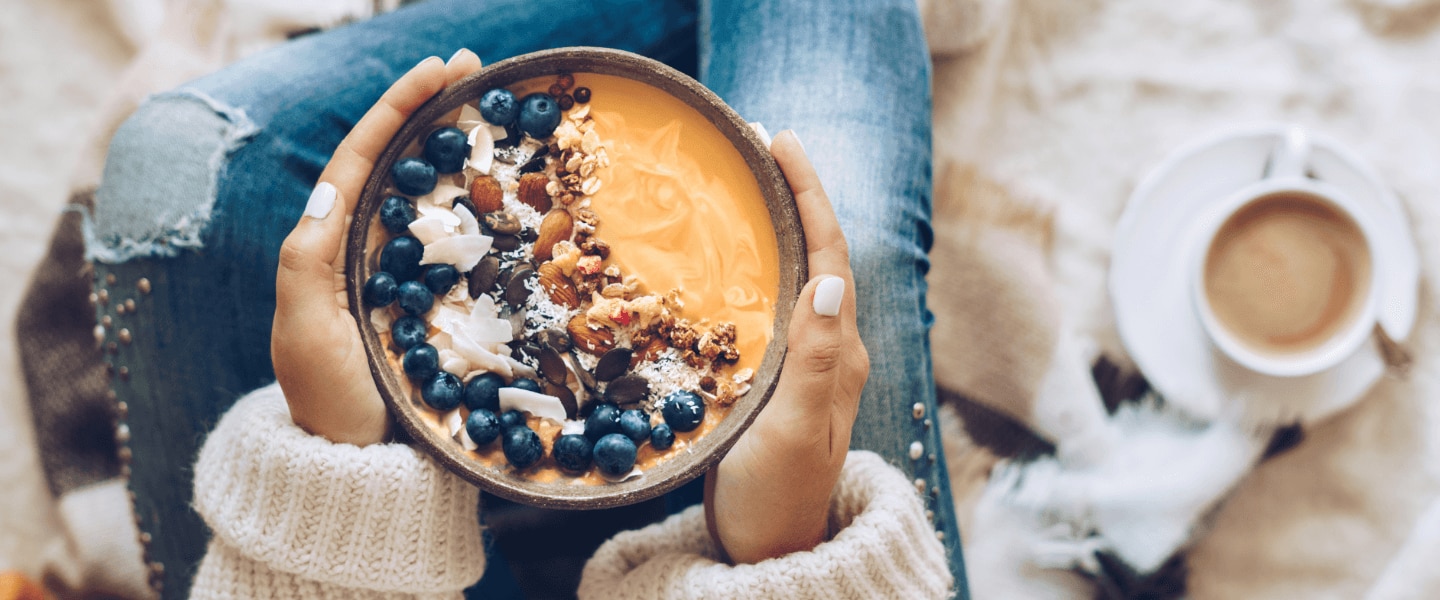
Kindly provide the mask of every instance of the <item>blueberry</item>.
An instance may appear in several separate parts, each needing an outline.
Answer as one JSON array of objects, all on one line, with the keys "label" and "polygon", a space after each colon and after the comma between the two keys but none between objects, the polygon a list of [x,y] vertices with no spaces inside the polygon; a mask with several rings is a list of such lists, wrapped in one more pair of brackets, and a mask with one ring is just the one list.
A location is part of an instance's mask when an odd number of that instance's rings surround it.
[{"label": "blueberry", "polygon": [[429,266],[425,271],[423,277],[424,284],[433,294],[442,295],[446,293],[459,282],[461,275],[458,269],[449,264],[437,264]]},{"label": "blueberry", "polygon": [[679,390],[668,395],[662,403],[661,409],[665,422],[676,431],[685,432],[694,430],[704,421],[705,407],[703,400],[697,395],[689,391]]},{"label": "blueberry", "polygon": [[450,373],[442,371],[430,378],[422,388],[422,398],[428,405],[437,410],[443,412],[451,410],[460,404],[462,396],[462,384],[458,377]]},{"label": "blueberry", "polygon": [[675,436],[670,426],[664,423],[655,426],[650,433],[650,440],[652,447],[658,450],[667,450],[672,446],[675,440]]},{"label": "blueberry", "polygon": [[400,196],[389,196],[383,201],[379,213],[379,217],[383,225],[391,232],[397,234],[402,234],[406,232],[410,224],[417,218],[415,210],[409,200]]},{"label": "blueberry", "polygon": [[504,379],[497,373],[483,373],[473,378],[466,384],[464,392],[464,403],[471,410],[478,410],[483,409],[495,412],[499,412],[499,389],[505,386]]},{"label": "blueberry", "polygon": [[637,446],[650,436],[649,416],[644,412],[637,409],[625,410],[620,416],[619,421],[620,432],[632,440]]},{"label": "blueberry", "polygon": [[420,261],[424,252],[424,245],[417,239],[410,236],[403,236],[392,239],[382,248],[379,263],[380,269],[393,275],[398,282],[415,280],[421,273]]},{"label": "blueberry", "polygon": [[593,441],[597,441],[603,436],[621,431],[620,424],[621,409],[613,403],[598,403],[585,421],[585,436]]},{"label": "blueberry", "polygon": [[455,127],[445,127],[432,132],[427,138],[424,144],[423,155],[434,167],[438,173],[457,173],[463,168],[464,162],[469,154],[469,146],[467,136],[459,129]]},{"label": "blueberry", "polygon": [[397,282],[391,274],[382,271],[374,274],[364,284],[362,294],[365,304],[372,307],[384,307],[395,301],[397,294]]},{"label": "blueberry", "polygon": [[395,187],[404,194],[412,196],[420,196],[430,193],[435,188],[437,181],[437,173],[435,167],[425,160],[418,157],[409,157],[398,160],[392,168],[391,172]]},{"label": "blueberry", "polygon": [[484,446],[494,441],[501,434],[501,423],[494,413],[486,409],[476,409],[471,411],[466,423],[466,431],[473,442],[480,446]]},{"label": "blueberry", "polygon": [[486,92],[479,101],[479,108],[482,118],[490,124],[504,126],[511,124],[519,116],[520,109],[516,98],[513,93],[506,89],[498,88]]},{"label": "blueberry", "polygon": [[439,358],[438,351],[428,343],[422,343],[407,350],[402,360],[403,369],[411,379],[417,381],[427,381],[439,371]]},{"label": "blueberry", "polygon": [[554,443],[552,450],[555,460],[562,468],[571,471],[584,471],[589,468],[592,458],[592,442],[584,436],[576,434],[561,435]]},{"label": "blueberry", "polygon": [[424,320],[414,316],[404,316],[394,321],[391,326],[391,336],[396,346],[403,350],[408,350],[426,341],[428,332],[428,325]]},{"label": "blueberry", "polygon": [[536,463],[543,454],[543,447],[537,434],[527,426],[515,426],[505,430],[502,435],[502,450],[510,464],[518,469],[524,469]]},{"label": "blueberry", "polygon": [[606,435],[596,442],[593,449],[593,460],[602,472],[609,476],[616,477],[629,473],[633,468],[637,454],[637,447],[631,439],[621,434],[616,433]]},{"label": "blueberry", "polygon": [[527,378],[517,378],[508,386],[510,387],[538,393],[542,393],[542,387],[536,380]]},{"label": "blueberry", "polygon": [[508,429],[514,427],[526,425],[526,421],[522,413],[516,410],[509,410],[501,414],[499,418],[502,428]]},{"label": "blueberry", "polygon": [[416,281],[408,281],[399,285],[398,292],[398,304],[408,315],[423,315],[433,307],[435,296],[426,286]]},{"label": "blueberry", "polygon": [[535,93],[527,96],[523,99],[518,120],[521,130],[533,138],[542,139],[551,135],[560,122],[561,112],[554,98],[548,94],[542,93]]}]

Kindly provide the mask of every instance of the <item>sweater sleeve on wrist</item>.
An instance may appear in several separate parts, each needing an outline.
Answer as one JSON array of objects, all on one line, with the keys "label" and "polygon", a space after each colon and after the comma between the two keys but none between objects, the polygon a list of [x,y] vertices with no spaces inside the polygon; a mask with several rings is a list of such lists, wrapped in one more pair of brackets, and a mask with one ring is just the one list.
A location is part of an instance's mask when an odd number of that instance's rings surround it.
[{"label": "sweater sleeve on wrist", "polygon": [[333,443],[294,426],[278,384],[262,388],[239,401],[219,422],[202,447],[195,471],[195,507],[213,531],[211,555],[219,544],[252,565],[246,569],[273,570],[315,583],[363,590],[426,595],[456,593],[478,580],[484,571],[485,560],[478,517],[478,490],[412,448],[395,443],[364,447]]},{"label": "sweater sleeve on wrist", "polygon": [[943,548],[925,516],[922,503],[905,477],[873,452],[852,451],[831,500],[830,518],[836,532],[832,539],[807,552],[798,552],[752,565],[729,565],[719,561],[719,553],[707,531],[702,506],[695,506],[656,525],[620,534],[603,545],[585,567],[579,592],[581,599],[628,598],[650,599],[736,597],[776,597],[825,600],[837,598],[945,598],[953,582]]}]

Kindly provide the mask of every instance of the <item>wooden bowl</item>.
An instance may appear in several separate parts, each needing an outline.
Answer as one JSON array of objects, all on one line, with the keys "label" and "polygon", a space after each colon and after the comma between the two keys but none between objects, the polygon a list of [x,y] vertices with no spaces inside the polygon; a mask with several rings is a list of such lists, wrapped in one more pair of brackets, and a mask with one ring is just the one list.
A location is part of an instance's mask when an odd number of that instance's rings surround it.
[{"label": "wooden bowl", "polygon": [[[454,472],[487,491],[518,502],[550,508],[597,509],[636,503],[661,495],[698,476],[716,464],[751,423],[775,389],[785,351],[791,309],[808,277],[804,238],[794,197],[767,147],[741,117],[713,93],[689,77],[661,63],[628,52],[599,48],[576,47],[541,51],[497,62],[447,88],[416,111],[382,153],[358,202],[346,249],[348,299],[366,348],[373,377],[396,422],[412,442]],[[484,464],[468,456],[457,443],[429,428],[408,396],[409,382],[387,359],[387,352],[361,298],[363,284],[375,270],[373,257],[387,239],[373,224],[386,193],[391,165],[440,118],[491,89],[559,73],[594,73],[629,78],[659,89],[697,110],[733,144],[750,168],[766,204],[776,236],[780,264],[773,333],[748,393],[739,399],[719,424],[684,451],[645,471],[643,477],[599,485],[574,485],[566,479],[540,483]]]}]

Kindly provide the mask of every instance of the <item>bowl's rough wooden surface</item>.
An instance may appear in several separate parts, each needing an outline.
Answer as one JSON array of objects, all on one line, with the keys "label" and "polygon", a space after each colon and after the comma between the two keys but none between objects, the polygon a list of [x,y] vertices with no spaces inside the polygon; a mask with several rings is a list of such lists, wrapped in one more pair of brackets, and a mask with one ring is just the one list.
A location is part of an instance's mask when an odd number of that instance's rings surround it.
[{"label": "bowl's rough wooden surface", "polygon": [[[774,391],[784,357],[791,310],[808,276],[805,242],[794,198],[772,155],[748,124],[715,94],[687,76],[663,64],[631,53],[603,48],[576,47],[541,51],[498,62],[452,85],[422,106],[402,127],[378,160],[358,203],[350,229],[346,251],[348,297],[351,311],[359,325],[374,379],[395,420],[412,442],[451,470],[489,492],[522,503],[559,509],[597,509],[640,502],[667,492],[700,475],[719,461],[754,419]],[[389,188],[389,169],[411,143],[431,129],[435,121],[466,102],[476,101],[485,91],[530,79],[567,72],[615,75],[640,81],[671,95],[699,111],[737,148],[753,172],[769,210],[779,249],[779,283],[772,337],[752,385],[752,390],[734,404],[728,416],[688,452],[670,459],[630,481],[593,486],[571,484],[567,478],[544,484],[475,461],[462,452],[458,444],[428,428],[407,395],[408,383],[389,364],[384,346],[360,297],[363,284],[374,271],[372,255],[385,242],[372,225]]]}]

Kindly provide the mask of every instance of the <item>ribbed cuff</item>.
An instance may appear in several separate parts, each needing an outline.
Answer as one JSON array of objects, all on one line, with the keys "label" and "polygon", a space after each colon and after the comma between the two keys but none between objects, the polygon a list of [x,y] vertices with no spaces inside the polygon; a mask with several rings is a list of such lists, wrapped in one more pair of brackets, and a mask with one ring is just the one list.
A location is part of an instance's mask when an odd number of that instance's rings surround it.
[{"label": "ribbed cuff", "polygon": [[737,597],[773,597],[832,600],[836,598],[945,598],[953,582],[944,551],[924,515],[923,506],[905,476],[871,452],[851,452],[831,500],[830,518],[837,532],[833,538],[808,552],[800,552],[750,565],[729,565],[719,562],[719,553],[707,531],[702,507],[695,506],[656,525],[618,535],[601,547],[586,566],[579,591],[581,599],[629,598],[654,599]]},{"label": "ribbed cuff", "polygon": [[213,530],[215,538],[241,555],[271,569],[320,583],[368,590],[428,594],[456,592],[476,582],[484,572],[485,560],[477,512],[478,490],[408,446],[386,444],[360,448],[310,435],[294,425],[278,386],[272,385],[244,397],[225,415],[200,452],[195,475],[195,507]]}]

